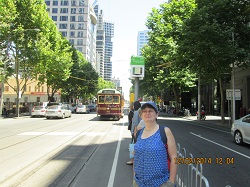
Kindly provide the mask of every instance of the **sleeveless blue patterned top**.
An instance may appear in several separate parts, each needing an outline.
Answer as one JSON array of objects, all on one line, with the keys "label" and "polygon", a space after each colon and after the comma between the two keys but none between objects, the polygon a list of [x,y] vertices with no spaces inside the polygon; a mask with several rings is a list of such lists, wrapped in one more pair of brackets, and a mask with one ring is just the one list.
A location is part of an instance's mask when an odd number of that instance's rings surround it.
[{"label": "sleeveless blue patterned top", "polygon": [[160,132],[160,130],[156,131],[156,133],[149,137],[145,139],[141,139],[142,131],[143,133],[144,127],[140,132],[136,143],[134,147],[135,152],[134,159],[134,164],[135,178],[134,178],[138,186],[143,187],[156,187],[160,186],[168,180],[169,176],[167,156],[166,148],[161,139]]}]

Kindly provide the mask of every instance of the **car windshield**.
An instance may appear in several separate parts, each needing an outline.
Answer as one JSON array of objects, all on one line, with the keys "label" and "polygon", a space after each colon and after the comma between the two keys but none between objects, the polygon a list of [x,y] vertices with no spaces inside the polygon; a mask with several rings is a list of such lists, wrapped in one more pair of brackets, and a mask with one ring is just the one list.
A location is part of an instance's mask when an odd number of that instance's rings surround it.
[{"label": "car windshield", "polygon": [[80,105],[82,106],[78,106],[78,108],[86,108],[86,106],[84,105]]},{"label": "car windshield", "polygon": [[40,110],[44,108],[43,106],[37,106],[33,108],[35,109],[33,110]]},{"label": "car windshield", "polygon": [[48,109],[58,109],[60,107],[57,105],[51,105],[53,106],[49,106]]}]

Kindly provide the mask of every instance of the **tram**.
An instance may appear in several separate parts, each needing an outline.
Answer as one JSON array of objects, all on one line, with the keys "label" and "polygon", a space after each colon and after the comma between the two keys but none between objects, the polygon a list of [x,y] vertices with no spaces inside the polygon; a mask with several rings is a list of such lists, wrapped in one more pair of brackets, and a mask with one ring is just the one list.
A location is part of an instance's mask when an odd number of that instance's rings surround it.
[{"label": "tram", "polygon": [[101,120],[105,118],[113,118],[114,120],[118,120],[123,117],[124,101],[123,95],[118,90],[114,89],[102,89],[97,92],[97,115],[101,117],[100,118]]}]

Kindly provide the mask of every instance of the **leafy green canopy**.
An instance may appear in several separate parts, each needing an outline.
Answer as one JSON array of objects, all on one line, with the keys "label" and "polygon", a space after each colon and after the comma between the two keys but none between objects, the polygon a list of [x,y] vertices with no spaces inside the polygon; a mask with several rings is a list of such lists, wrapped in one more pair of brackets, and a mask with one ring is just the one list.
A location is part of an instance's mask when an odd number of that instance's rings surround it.
[{"label": "leafy green canopy", "polygon": [[146,63],[145,70],[146,68],[145,77],[140,87],[147,92],[152,92],[156,90],[160,91],[166,88],[170,87],[179,91],[186,89],[190,87],[194,86],[194,82],[196,78],[195,74],[191,72],[188,68],[183,67],[181,68],[177,66],[178,59],[181,54],[178,53],[179,45],[178,40],[181,36],[182,32],[182,28],[183,22],[191,16],[191,14],[195,7],[194,1],[188,0],[184,0],[178,1],[176,0],[169,3],[165,3],[160,5],[160,9],[153,8],[147,20],[146,24],[149,29],[149,39],[148,46],[143,47],[143,55],[145,59]]}]

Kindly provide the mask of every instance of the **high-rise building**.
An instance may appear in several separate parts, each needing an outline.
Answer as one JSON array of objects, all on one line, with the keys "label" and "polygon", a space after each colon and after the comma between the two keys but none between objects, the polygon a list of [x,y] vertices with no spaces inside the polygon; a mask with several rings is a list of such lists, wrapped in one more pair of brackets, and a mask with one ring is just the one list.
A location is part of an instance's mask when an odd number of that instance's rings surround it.
[{"label": "high-rise building", "polygon": [[62,35],[68,39],[70,43],[74,45],[76,49],[83,53],[84,56],[87,61],[92,64],[92,65],[95,70],[97,66],[96,63],[96,29],[97,19],[93,9],[90,3],[90,0],[45,0],[49,14],[56,24],[58,28]]},{"label": "high-rise building", "polygon": [[104,26],[103,15],[103,11],[99,9],[99,5],[95,5],[94,9],[97,19],[97,26],[96,43],[96,50],[98,58],[99,58],[97,62],[97,69],[96,69],[100,77],[104,78],[104,67],[105,49],[105,33]]},{"label": "high-rise building", "polygon": [[113,52],[113,44],[112,39],[114,36],[114,23],[110,22],[104,21],[105,39],[105,49],[104,66],[104,80],[111,81],[112,77],[112,64],[111,59]]},{"label": "high-rise building", "polygon": [[142,56],[141,49],[142,49],[144,45],[148,43],[148,30],[143,30],[145,31],[140,31],[138,32],[137,41],[137,56]]}]

